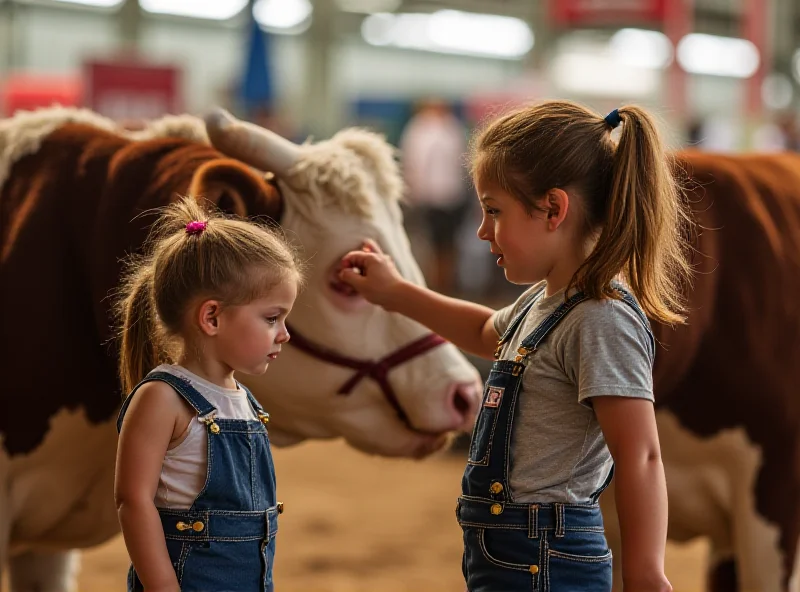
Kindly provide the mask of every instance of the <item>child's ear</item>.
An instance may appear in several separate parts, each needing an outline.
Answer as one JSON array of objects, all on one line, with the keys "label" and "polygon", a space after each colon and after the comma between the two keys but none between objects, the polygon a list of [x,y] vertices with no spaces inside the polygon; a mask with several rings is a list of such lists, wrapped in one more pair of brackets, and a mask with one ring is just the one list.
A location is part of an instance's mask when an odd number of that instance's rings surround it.
[{"label": "child's ear", "polygon": [[200,329],[204,334],[211,336],[216,335],[219,329],[219,316],[221,312],[221,303],[216,300],[206,300],[201,303],[198,309],[197,318]]},{"label": "child's ear", "polygon": [[569,208],[569,196],[563,189],[553,188],[546,193],[546,202],[548,225],[548,229],[555,230],[561,225],[565,219]]}]

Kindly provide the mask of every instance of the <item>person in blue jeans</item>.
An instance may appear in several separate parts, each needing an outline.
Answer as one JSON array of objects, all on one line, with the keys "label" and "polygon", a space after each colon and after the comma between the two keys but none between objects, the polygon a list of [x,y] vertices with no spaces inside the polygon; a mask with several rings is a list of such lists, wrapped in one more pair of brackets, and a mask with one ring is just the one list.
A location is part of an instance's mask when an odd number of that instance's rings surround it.
[{"label": "person in blue jeans", "polygon": [[[508,113],[486,126],[473,141],[472,176],[484,212],[477,236],[488,243],[509,282],[533,285],[513,304],[498,311],[436,293],[403,280],[376,243],[369,241],[343,258],[340,277],[371,302],[417,320],[469,352],[494,360],[473,434],[456,513],[464,535],[463,571],[469,592],[609,592],[612,586],[612,557],[605,538],[598,497],[614,475],[622,542],[623,583],[626,592],[668,592],[672,588],[664,573],[667,515],[666,487],[654,414],[652,376],[655,345],[648,318],[668,324],[685,322],[683,291],[691,276],[684,236],[690,220],[652,117],[636,105],[616,109],[604,117],[569,101],[549,101]],[[611,133],[622,124],[618,141]]]},{"label": "person in blue jeans", "polygon": [[302,277],[302,267],[287,242],[266,227],[203,210],[193,198],[186,198],[164,209],[147,242],[144,257],[132,261],[117,305],[122,321],[119,368],[124,390],[129,393],[117,419],[120,432],[115,478],[115,497],[123,535],[132,563],[128,576],[127,590],[155,592],[273,591],[272,569],[281,503],[276,501],[276,482],[267,429],[268,416],[248,390],[234,379],[234,371],[255,375],[264,373],[289,339],[285,320],[293,306]]}]

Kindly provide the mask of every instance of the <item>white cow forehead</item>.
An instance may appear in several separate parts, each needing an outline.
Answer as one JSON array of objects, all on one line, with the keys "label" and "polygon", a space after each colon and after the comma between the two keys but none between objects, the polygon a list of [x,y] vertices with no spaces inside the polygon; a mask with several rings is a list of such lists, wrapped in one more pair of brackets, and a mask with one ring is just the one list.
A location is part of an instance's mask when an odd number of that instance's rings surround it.
[{"label": "white cow forehead", "polygon": [[403,192],[403,183],[395,156],[395,149],[380,135],[359,128],[351,128],[342,131],[329,140],[313,144],[303,144],[300,157],[284,180],[295,192],[304,194],[298,198],[312,202],[302,210],[320,215],[324,210],[333,209],[366,218],[371,218],[375,200],[383,200],[395,207]]}]

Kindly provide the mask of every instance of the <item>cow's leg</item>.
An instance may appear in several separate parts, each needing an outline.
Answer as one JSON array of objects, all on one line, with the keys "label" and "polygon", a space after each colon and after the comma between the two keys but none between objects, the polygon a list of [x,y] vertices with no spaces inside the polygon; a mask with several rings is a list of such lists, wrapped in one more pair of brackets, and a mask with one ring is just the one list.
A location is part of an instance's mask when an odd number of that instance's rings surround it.
[{"label": "cow's leg", "polygon": [[[752,490],[742,491],[736,504],[739,509],[734,511],[734,544],[739,592],[782,592],[783,558],[779,545],[779,532],[776,526],[769,523],[754,511],[754,498]],[[752,488],[752,481],[747,484]]]},{"label": "cow's leg", "polygon": [[737,567],[735,559],[730,553],[719,554],[712,549],[708,570],[707,583],[708,592],[737,592],[739,589],[737,575]]},{"label": "cow's leg", "polygon": [[61,552],[27,552],[11,558],[10,563],[10,586],[11,592],[75,592],[77,588],[77,576],[79,569],[80,557],[78,551],[65,551]]},{"label": "cow's leg", "polygon": [[725,465],[732,488],[731,505],[732,539],[736,565],[736,574],[740,592],[781,592],[785,589],[782,585],[783,573],[783,555],[779,543],[780,532],[777,525],[769,523],[756,510],[756,480],[762,465],[762,452],[760,448],[752,444],[742,429],[729,430],[731,446],[737,448],[725,457]]},{"label": "cow's leg", "polygon": [[793,573],[790,578],[789,583],[789,592],[800,592],[800,539],[797,546],[797,551],[795,559]]}]

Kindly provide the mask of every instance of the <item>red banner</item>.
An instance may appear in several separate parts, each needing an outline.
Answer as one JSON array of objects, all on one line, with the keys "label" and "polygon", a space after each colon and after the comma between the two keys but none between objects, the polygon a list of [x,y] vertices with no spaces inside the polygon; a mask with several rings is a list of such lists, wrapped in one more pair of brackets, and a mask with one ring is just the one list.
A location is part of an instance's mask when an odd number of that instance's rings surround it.
[{"label": "red banner", "polygon": [[84,105],[103,115],[116,120],[139,120],[156,118],[168,113],[178,113],[182,111],[182,103],[180,89],[180,69],[170,66],[157,66],[144,63],[127,61],[111,61],[107,62],[93,61],[85,64],[86,90]]},{"label": "red banner", "polygon": [[612,25],[616,26],[628,24],[657,23],[663,22],[669,0],[550,0],[550,11],[553,22],[564,27],[575,27],[599,25]]},{"label": "red banner", "polygon": [[12,74],[0,86],[0,115],[11,116],[16,110],[32,110],[57,104],[63,106],[74,106],[80,103],[81,95],[81,81],[76,77],[39,74]]}]

